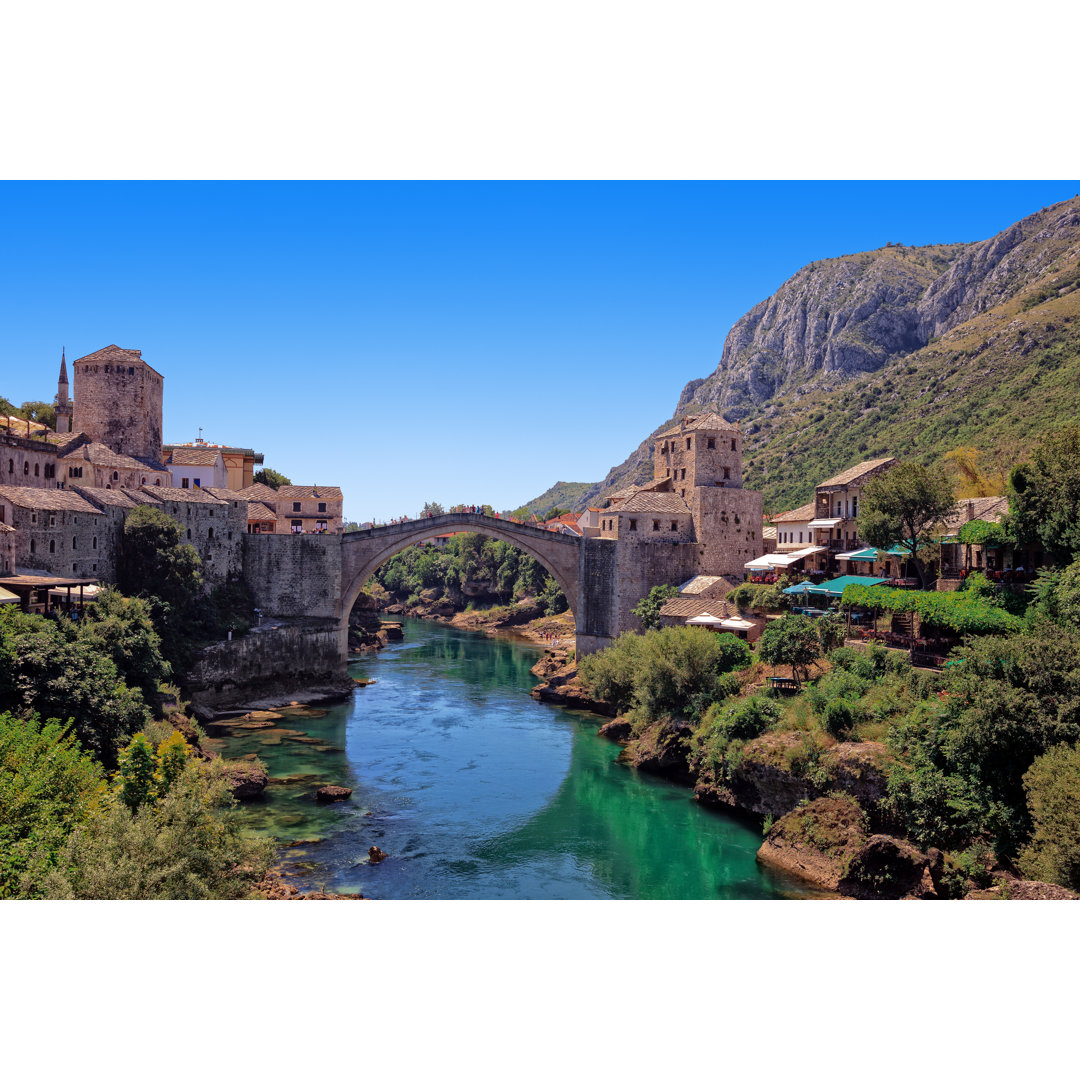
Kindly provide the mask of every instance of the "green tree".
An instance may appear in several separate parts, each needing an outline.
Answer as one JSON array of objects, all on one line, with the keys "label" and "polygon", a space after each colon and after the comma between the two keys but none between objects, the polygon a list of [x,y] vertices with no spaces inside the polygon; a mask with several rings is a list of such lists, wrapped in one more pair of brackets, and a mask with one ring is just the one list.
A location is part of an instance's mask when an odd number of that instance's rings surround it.
[{"label": "green tree", "polygon": [[0,708],[33,712],[50,719],[70,720],[82,746],[110,768],[116,760],[117,743],[141,728],[152,717],[139,689],[126,686],[112,660],[102,650],[98,643],[80,638],[70,624],[58,623],[40,616],[6,611],[0,613]]},{"label": "green tree", "polygon": [[103,770],[82,748],[69,726],[54,720],[43,723],[34,717],[24,718],[0,712],[0,898],[38,896],[43,877],[58,866],[71,831],[95,812],[105,793]]},{"label": "green tree", "polygon": [[292,486],[292,481],[282,473],[270,468],[264,468],[257,471],[253,474],[253,483],[262,484],[276,490],[284,486]]},{"label": "green tree", "polygon": [[119,755],[119,797],[121,802],[131,810],[137,810],[141,807],[156,801],[158,783],[155,775],[157,766],[153,749],[146,737],[141,733],[136,733]]},{"label": "green tree", "polygon": [[1031,591],[1033,599],[1032,609],[1047,618],[1075,630],[1080,630],[1080,558],[1064,569],[1041,571]]},{"label": "green tree", "polygon": [[918,553],[930,543],[932,530],[943,522],[954,507],[952,483],[942,468],[923,466],[913,462],[899,464],[871,481],[864,490],[860,501],[858,517],[858,532],[861,539],[870,545],[883,549],[896,545],[904,549],[916,569],[921,586],[925,587],[925,573]]},{"label": "green tree", "polygon": [[172,668],[162,655],[160,638],[154,626],[149,604],[141,598],[124,596],[113,588],[101,590],[95,603],[87,606],[85,617],[77,625],[78,638],[89,643],[113,661],[122,679],[130,686],[138,688],[148,704],[157,712],[157,692],[160,684],[172,676]]},{"label": "green tree", "polygon": [[1068,563],[1080,555],[1080,424],[1073,424],[1062,428],[1045,438],[1032,452],[1031,460],[1016,467],[1010,476],[1010,507],[1014,530],[1022,542],[1040,541],[1051,555],[1060,563]]},{"label": "green tree", "polygon": [[1034,828],[1030,844],[1020,853],[1019,864],[1025,876],[1080,890],[1080,745],[1059,745],[1036,759],[1024,776],[1023,783]]},{"label": "green tree", "polygon": [[117,799],[106,812],[92,816],[74,830],[58,860],[59,867],[42,882],[45,897],[63,899],[239,899],[249,895],[253,884],[265,873],[273,854],[273,842],[247,837],[236,813],[220,758],[206,765],[190,760],[167,792],[135,813]]},{"label": "green tree", "polygon": [[56,426],[56,417],[55,406],[51,403],[39,401],[29,401],[23,403],[18,410],[17,415],[55,430]]},{"label": "green tree", "polygon": [[445,513],[443,506],[439,503],[435,501],[425,502],[421,514],[422,517],[426,517],[430,514],[432,516],[439,516]]},{"label": "green tree", "polygon": [[659,610],[670,599],[679,595],[679,591],[677,587],[670,585],[659,585],[653,587],[646,597],[642,598],[632,610],[633,614],[640,618],[644,630],[658,629],[664,624]]},{"label": "green tree", "polygon": [[155,596],[171,606],[182,609],[192,604],[202,588],[201,560],[193,546],[184,542],[183,528],[159,507],[141,505],[129,512],[124,523],[121,559],[119,565],[122,591],[130,595]]},{"label": "green tree", "polygon": [[797,685],[807,676],[810,666],[821,654],[821,644],[813,620],[805,616],[789,614],[780,619],[771,621],[764,631],[757,644],[757,652],[760,659],[769,664],[782,664],[790,666]]}]

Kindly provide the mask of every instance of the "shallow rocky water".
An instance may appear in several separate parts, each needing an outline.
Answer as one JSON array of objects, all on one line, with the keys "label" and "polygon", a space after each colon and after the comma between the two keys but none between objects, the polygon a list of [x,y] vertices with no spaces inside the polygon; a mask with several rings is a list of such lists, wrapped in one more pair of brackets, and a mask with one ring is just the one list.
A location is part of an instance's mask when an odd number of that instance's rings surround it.
[{"label": "shallow rocky water", "polygon": [[[406,619],[405,640],[349,665],[352,676],[377,679],[342,706],[277,710],[270,726],[217,728],[217,745],[228,758],[257,753],[274,778],[263,797],[238,811],[251,828],[280,841],[282,869],[303,889],[319,887],[377,898],[478,899],[632,899],[783,898],[807,895],[800,887],[756,865],[760,828],[693,803],[690,790],[616,764],[619,747],[595,734],[601,719],[541,703],[529,697],[539,647]],[[354,790],[349,801],[320,806],[313,798],[316,787],[334,783]],[[367,852],[373,844],[390,856],[379,864],[369,864]]]}]

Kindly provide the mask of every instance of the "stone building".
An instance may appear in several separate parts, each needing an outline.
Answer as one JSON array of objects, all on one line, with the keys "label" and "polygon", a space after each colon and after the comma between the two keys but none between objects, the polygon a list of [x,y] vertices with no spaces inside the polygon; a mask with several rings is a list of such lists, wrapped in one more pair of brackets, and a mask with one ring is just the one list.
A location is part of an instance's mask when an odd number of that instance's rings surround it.
[{"label": "stone building", "polygon": [[252,485],[255,465],[263,465],[264,455],[248,448],[241,448],[209,443],[202,439],[197,439],[190,443],[166,444],[163,449],[166,459],[170,453],[179,450],[216,451],[221,455],[224,472],[223,478],[213,480],[213,485],[200,475],[202,487],[215,486],[226,487],[235,492]]},{"label": "stone building", "polygon": [[0,483],[13,486],[29,486],[50,489],[63,486],[57,475],[57,448],[45,436],[44,431],[31,431],[26,435],[19,433],[14,424],[0,430]]},{"label": "stone building", "polygon": [[275,492],[271,504],[274,508],[277,520],[276,532],[340,534],[343,529],[342,507],[344,498],[339,487],[291,485],[281,487]]},{"label": "stone building", "polygon": [[153,459],[139,459],[114,451],[104,444],[90,439],[84,432],[58,434],[51,436],[57,445],[58,467],[62,487],[71,488],[81,487],[114,489],[119,488],[131,489],[145,486],[168,487],[173,483],[169,470]]},{"label": "stone building", "polygon": [[742,488],[742,430],[714,413],[682,417],[676,425],[656,436],[653,482],[632,486],[612,494],[609,505],[598,513],[600,540],[618,540],[614,573],[617,589],[612,626],[635,625],[630,610],[654,585],[685,581],[698,575],[742,578],[745,561],[762,555],[762,494]]},{"label": "stone building", "polygon": [[217,447],[203,446],[185,446],[181,445],[165,449],[165,465],[172,477],[172,486],[183,489],[190,488],[228,488],[226,466],[221,452]]},{"label": "stone building", "polygon": [[73,410],[73,429],[88,436],[91,441],[102,443],[116,453],[161,464],[162,458],[163,377],[141,359],[141,352],[111,345],[73,361],[75,396]]},{"label": "stone building", "polygon": [[110,559],[111,540],[105,515],[77,492],[57,489],[49,490],[27,487],[0,486],[0,523],[9,524],[15,529],[15,565],[52,574],[99,577]]},{"label": "stone building", "polygon": [[0,521],[0,576],[6,576],[14,573],[15,561],[15,548],[16,532],[12,525]]}]

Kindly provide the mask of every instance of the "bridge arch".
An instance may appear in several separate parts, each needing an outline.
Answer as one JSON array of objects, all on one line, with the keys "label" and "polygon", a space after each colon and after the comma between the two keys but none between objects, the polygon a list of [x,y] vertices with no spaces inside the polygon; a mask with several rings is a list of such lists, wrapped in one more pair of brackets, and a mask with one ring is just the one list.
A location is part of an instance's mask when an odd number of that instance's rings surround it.
[{"label": "bridge arch", "polygon": [[507,520],[466,513],[457,513],[342,534],[341,606],[339,629],[341,655],[347,656],[349,615],[364,585],[378,567],[394,555],[424,539],[451,532],[471,532],[505,541],[537,560],[554,579],[563,592],[576,619],[581,607],[579,571],[580,538],[565,534],[560,534]]}]

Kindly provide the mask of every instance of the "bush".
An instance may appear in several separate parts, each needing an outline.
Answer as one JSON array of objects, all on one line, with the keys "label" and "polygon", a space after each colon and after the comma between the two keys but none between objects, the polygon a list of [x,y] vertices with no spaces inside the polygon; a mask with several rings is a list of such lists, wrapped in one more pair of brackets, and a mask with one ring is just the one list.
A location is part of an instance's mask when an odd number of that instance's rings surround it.
[{"label": "bush", "polygon": [[230,809],[234,804],[218,758],[208,766],[189,761],[165,795],[134,812],[117,799],[105,812],[88,820],[74,831],[62,855],[61,866],[44,880],[43,894],[54,899],[237,899],[245,897],[270,864],[273,842],[248,838]]},{"label": "bush", "polygon": [[85,753],[67,726],[54,720],[42,723],[35,718],[23,719],[4,712],[0,716],[0,898],[40,896],[42,880],[58,863],[72,829],[92,815],[104,794],[104,777],[100,766]]},{"label": "bush", "polygon": [[767,626],[757,644],[758,656],[767,663],[789,665],[796,683],[806,676],[810,664],[821,655],[821,647],[813,621],[805,616],[788,614],[782,619],[773,621]]},{"label": "bush", "polygon": [[838,699],[829,702],[825,708],[823,716],[823,726],[827,732],[835,738],[840,739],[852,731],[861,718],[861,709],[844,700]]},{"label": "bush", "polygon": [[1023,782],[1034,827],[1031,841],[1021,853],[1018,863],[1026,876],[1080,890],[1080,745],[1069,746],[1059,745],[1037,759],[1025,774]]},{"label": "bush", "polygon": [[642,635],[624,634],[608,649],[583,658],[578,666],[582,682],[598,697],[611,703],[620,713],[632,709],[647,719],[659,719],[666,716],[687,719],[698,716],[711,702],[723,700],[733,692],[733,684],[726,674],[750,664],[750,649],[746,643],[732,634],[719,634],[693,627],[669,627]]}]

